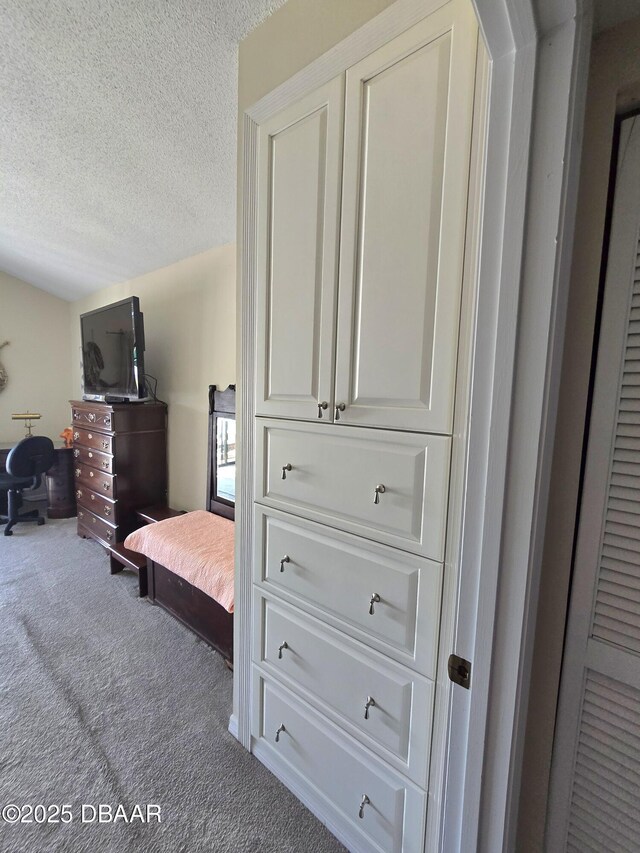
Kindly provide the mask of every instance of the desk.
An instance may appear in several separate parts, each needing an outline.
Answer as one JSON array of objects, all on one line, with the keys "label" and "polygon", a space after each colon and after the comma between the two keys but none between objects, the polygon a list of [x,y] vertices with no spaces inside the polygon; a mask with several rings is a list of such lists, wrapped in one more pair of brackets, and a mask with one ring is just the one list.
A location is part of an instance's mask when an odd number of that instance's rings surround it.
[{"label": "desk", "polygon": [[[55,448],[55,463],[45,476],[47,492],[47,517],[54,519],[74,517],[77,513],[74,486],[73,463],[73,450],[59,443]],[[5,463],[9,452],[17,442],[0,443],[0,471],[6,470]],[[0,507],[0,512],[6,512],[6,507]]]}]

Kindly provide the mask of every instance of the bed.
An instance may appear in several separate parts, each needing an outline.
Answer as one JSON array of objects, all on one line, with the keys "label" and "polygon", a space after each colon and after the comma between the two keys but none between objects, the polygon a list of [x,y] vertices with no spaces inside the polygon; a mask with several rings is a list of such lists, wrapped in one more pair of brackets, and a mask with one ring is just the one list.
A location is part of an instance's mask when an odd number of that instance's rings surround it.
[{"label": "bed", "polygon": [[235,385],[219,392],[215,386],[209,386],[209,438],[206,509],[170,517],[143,527],[129,535],[125,541],[125,547],[147,557],[148,596],[153,603],[158,604],[219,652],[230,665],[233,659],[233,612],[234,606],[233,583],[234,549],[235,461]]}]

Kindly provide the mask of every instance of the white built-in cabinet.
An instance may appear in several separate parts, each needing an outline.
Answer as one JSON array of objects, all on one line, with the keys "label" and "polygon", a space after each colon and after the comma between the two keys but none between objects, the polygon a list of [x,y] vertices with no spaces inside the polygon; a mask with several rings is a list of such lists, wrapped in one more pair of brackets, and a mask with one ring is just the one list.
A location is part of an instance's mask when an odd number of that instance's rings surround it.
[{"label": "white built-in cabinet", "polygon": [[332,80],[260,124],[257,137],[258,187],[256,274],[255,500],[252,732],[252,750],[328,824],[351,849],[359,851],[423,851],[428,804],[441,796],[442,779],[432,778],[430,759],[435,712],[437,691],[444,688],[439,639],[450,518],[451,465],[467,217],[478,28],[469,2],[452,0]]}]

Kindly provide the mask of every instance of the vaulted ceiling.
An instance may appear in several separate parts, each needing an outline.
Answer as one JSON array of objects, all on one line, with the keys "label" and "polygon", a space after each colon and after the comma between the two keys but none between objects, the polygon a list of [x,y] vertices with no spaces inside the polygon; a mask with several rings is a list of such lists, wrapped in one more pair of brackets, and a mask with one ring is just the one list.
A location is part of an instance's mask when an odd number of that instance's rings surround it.
[{"label": "vaulted ceiling", "polygon": [[237,88],[237,48],[239,41],[285,0],[47,0],[0,0],[0,269],[63,298],[74,299],[109,284],[128,279],[235,239]]},{"label": "vaulted ceiling", "polygon": [[[237,48],[239,41],[286,0],[46,0],[0,0],[0,269],[66,299],[74,299],[112,283],[126,280],[235,239],[237,92]],[[595,0],[595,29],[600,31],[640,13],[640,0]]]}]

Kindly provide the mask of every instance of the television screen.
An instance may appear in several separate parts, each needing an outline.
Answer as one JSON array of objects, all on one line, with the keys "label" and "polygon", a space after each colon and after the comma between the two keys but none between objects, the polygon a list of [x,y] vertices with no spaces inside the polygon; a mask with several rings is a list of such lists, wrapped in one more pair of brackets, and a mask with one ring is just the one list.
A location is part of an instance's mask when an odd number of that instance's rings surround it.
[{"label": "television screen", "polygon": [[139,307],[139,298],[134,296],[127,299],[81,315],[84,398],[93,400],[118,399],[126,400],[143,398],[145,394],[143,353],[144,349],[143,319]]}]

